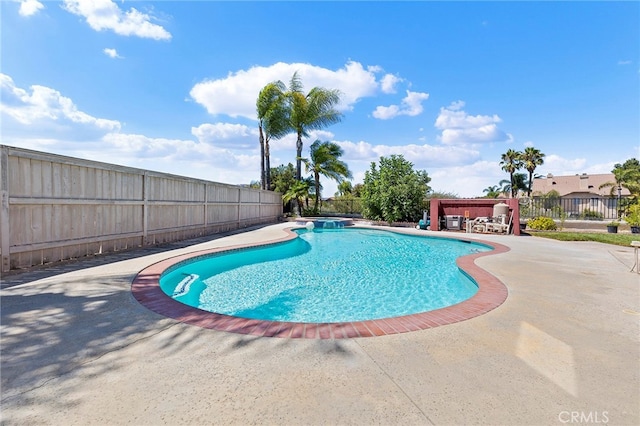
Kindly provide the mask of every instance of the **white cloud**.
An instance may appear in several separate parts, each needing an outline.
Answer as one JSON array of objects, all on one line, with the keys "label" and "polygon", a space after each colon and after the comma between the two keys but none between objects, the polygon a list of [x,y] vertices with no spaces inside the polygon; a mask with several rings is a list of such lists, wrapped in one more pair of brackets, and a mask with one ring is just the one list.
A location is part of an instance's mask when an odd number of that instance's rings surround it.
[{"label": "white cloud", "polygon": [[391,155],[403,155],[405,159],[412,162],[416,168],[439,167],[456,164],[470,164],[479,159],[480,153],[475,150],[462,147],[448,146],[436,146],[425,144],[421,145],[411,144],[397,146],[385,145],[375,145],[362,141],[356,143],[349,141],[335,141],[344,151],[343,159],[348,162],[353,161],[366,162],[367,164],[371,162],[377,162],[381,156],[387,157]]},{"label": "white cloud", "polygon": [[454,102],[448,107],[440,109],[440,113],[436,119],[434,126],[442,131],[439,138],[443,144],[450,145],[459,145],[505,141],[512,141],[512,136],[499,129],[497,125],[501,120],[498,115],[479,115],[473,116],[468,114],[462,110],[465,104],[463,101]]},{"label": "white cloud", "polygon": [[395,87],[397,83],[403,81],[402,79],[392,74],[387,74],[380,80],[380,84],[382,92],[388,94],[392,93],[396,93]]},{"label": "white cloud", "polygon": [[198,83],[191,89],[190,94],[194,100],[205,107],[210,114],[214,115],[223,114],[233,117],[243,117],[256,120],[255,104],[258,93],[268,83],[279,79],[287,85],[295,71],[299,75],[307,91],[314,87],[321,87],[341,90],[341,104],[339,108],[344,110],[349,109],[361,98],[374,95],[379,88],[375,73],[378,69],[370,67],[365,70],[360,63],[351,61],[338,70],[332,70],[304,63],[286,63],[280,62],[267,67],[261,66],[255,66],[247,70],[243,70],[231,73],[224,78],[212,80],[208,80]]},{"label": "white cloud", "polygon": [[[584,158],[567,159],[555,154],[551,154],[545,156],[543,165],[536,169],[536,173],[545,175],[549,173],[556,175],[568,175],[579,174],[587,172],[584,167],[587,165],[587,160]],[[602,173],[610,173],[610,170]]]},{"label": "white cloud", "polygon": [[223,123],[219,122],[212,124],[208,123],[202,124],[197,127],[192,127],[191,132],[200,142],[214,145],[220,147],[226,147],[238,149],[251,148],[255,148],[258,144],[258,130],[241,124]]},{"label": "white cloud", "polygon": [[161,26],[150,22],[156,18],[148,14],[143,13],[134,8],[125,12],[119,8],[117,4],[110,0],[64,0],[64,8],[71,13],[84,17],[91,28],[97,31],[107,30],[111,30],[120,35],[127,36],[135,36],[143,38],[149,38],[157,40],[168,40],[172,38],[171,34]]},{"label": "white cloud", "polygon": [[44,8],[44,5],[40,1],[36,0],[17,0],[20,4],[19,13],[22,16],[28,17],[34,15]]},{"label": "white cloud", "polygon": [[0,85],[3,101],[0,105],[0,112],[7,115],[23,125],[41,125],[45,122],[70,123],[80,124],[104,131],[116,131],[120,129],[120,122],[113,120],[96,118],[78,109],[71,99],[62,96],[60,92],[44,86],[34,85],[30,87],[31,92],[15,86],[12,78],[5,74],[0,74]]},{"label": "white cloud", "polygon": [[121,58],[123,57],[119,55],[116,49],[108,48],[106,48],[102,50],[106,55],[112,58]]},{"label": "white cloud", "polygon": [[619,62],[618,60],[618,65],[627,65],[632,64],[632,61],[630,60],[620,60]]},{"label": "white cloud", "polygon": [[470,164],[448,166],[439,168],[432,168],[428,170],[429,175],[432,179],[429,185],[436,191],[440,191],[451,192],[465,198],[480,197],[486,195],[483,191],[486,187],[498,185],[501,180],[509,177],[501,169],[497,162],[490,162],[482,160],[478,160]]},{"label": "white cloud", "polygon": [[401,106],[391,105],[387,107],[383,106],[378,106],[372,114],[375,118],[384,120],[394,118],[400,115],[415,116],[421,114],[423,110],[422,102],[427,100],[429,97],[429,93],[413,92],[407,90],[407,95],[401,102]]},{"label": "white cloud", "polygon": [[[109,133],[102,138],[102,146],[100,160],[122,165],[141,168],[214,181],[236,184],[246,184],[253,180],[259,179],[259,171],[260,157],[258,153],[244,154],[239,154],[229,149],[221,148],[205,143],[199,143],[192,140],[154,138],[138,134]],[[82,157],[92,158],[90,154]]]},{"label": "white cloud", "polygon": [[378,119],[385,120],[393,118],[400,114],[400,110],[399,106],[395,105],[388,106],[377,106],[373,113],[372,112],[373,117]]}]

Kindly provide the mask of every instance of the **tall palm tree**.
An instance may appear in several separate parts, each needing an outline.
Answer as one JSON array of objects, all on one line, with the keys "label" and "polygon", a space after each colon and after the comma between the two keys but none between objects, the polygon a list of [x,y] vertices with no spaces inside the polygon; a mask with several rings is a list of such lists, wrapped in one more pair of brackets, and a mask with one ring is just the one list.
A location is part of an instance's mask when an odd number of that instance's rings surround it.
[{"label": "tall palm tree", "polygon": [[303,91],[303,86],[300,78],[297,72],[292,76],[287,94],[290,105],[290,127],[296,132],[297,136],[296,146],[297,150],[296,176],[297,180],[301,180],[301,166],[302,150],[303,146],[302,137],[308,137],[308,131],[321,129],[341,121],[342,115],[336,108],[340,100],[340,92],[337,90],[331,90],[319,87],[314,87],[306,95]]},{"label": "tall palm tree", "polygon": [[520,158],[521,163],[522,167],[528,171],[529,173],[527,189],[527,196],[530,197],[531,195],[533,179],[533,174],[536,168],[544,163],[545,154],[539,150],[533,147],[526,147]]},{"label": "tall palm tree", "polygon": [[517,170],[521,168],[521,163],[520,159],[521,155],[521,152],[511,149],[510,148],[507,152],[501,155],[501,160],[500,164],[503,170],[510,174],[510,183],[511,197],[514,198],[517,192],[517,187],[514,181],[514,174]]},{"label": "tall palm tree", "polygon": [[278,139],[290,132],[288,111],[285,94],[286,86],[279,80],[267,84],[260,92],[256,104],[257,114],[259,122],[259,133],[261,152],[261,173],[262,189],[270,189],[271,184],[270,173],[270,152],[269,143],[271,138]]},{"label": "tall palm tree", "polygon": [[332,142],[316,140],[310,147],[310,159],[299,159],[305,163],[305,168],[307,173],[312,172],[315,190],[315,195],[314,210],[318,210],[320,198],[321,198],[320,189],[320,177],[321,175],[340,183],[346,178],[350,178],[351,174],[346,163],[339,159],[343,154],[342,148],[338,145]]}]

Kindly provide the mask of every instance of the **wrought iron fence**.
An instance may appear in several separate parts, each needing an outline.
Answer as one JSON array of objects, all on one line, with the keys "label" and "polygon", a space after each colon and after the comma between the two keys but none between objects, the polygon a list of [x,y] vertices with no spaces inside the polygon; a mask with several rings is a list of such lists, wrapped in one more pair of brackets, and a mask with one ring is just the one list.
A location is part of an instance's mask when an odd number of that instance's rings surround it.
[{"label": "wrought iron fence", "polygon": [[[551,217],[555,219],[594,220],[614,220],[624,216],[630,202],[628,198],[600,198],[596,197],[590,198],[542,198],[534,197],[530,199],[522,199],[520,205],[520,218],[531,218],[539,216]],[[360,215],[362,211],[361,198],[341,198],[322,201],[320,214],[327,214]],[[429,210],[428,203],[425,210]]]},{"label": "wrought iron fence", "polygon": [[592,220],[612,220],[617,219],[624,215],[630,201],[625,198],[620,199],[616,198],[537,198],[535,197],[527,200],[521,200],[520,209],[520,218],[531,218],[539,216],[545,216],[557,219]]},{"label": "wrought iron fence", "polygon": [[326,200],[322,202],[321,209],[321,214],[337,214],[360,215],[362,212],[362,206],[360,198],[337,198],[339,199]]}]

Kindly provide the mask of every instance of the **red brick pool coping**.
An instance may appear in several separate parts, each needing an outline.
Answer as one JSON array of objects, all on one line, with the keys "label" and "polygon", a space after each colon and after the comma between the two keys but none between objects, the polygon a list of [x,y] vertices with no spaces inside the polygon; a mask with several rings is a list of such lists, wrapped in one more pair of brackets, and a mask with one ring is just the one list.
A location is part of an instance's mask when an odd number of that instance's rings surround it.
[{"label": "red brick pool coping", "polygon": [[[286,237],[261,243],[246,244],[198,251],[169,258],[149,266],[141,271],[132,282],[132,294],[137,301],[150,310],[183,323],[194,325],[203,328],[255,336],[287,338],[334,339],[381,336],[422,330],[467,320],[486,313],[498,307],[506,300],[508,293],[506,286],[497,278],[475,264],[476,258],[508,252],[509,248],[501,244],[478,240],[472,240],[492,247],[492,251],[472,254],[457,259],[457,265],[477,282],[479,290],[473,297],[457,304],[432,311],[390,318],[338,323],[308,323],[269,321],[235,317],[206,311],[177,302],[161,290],[159,280],[164,271],[177,263],[190,259],[211,254],[251,247],[275,244],[295,238],[296,234],[290,229],[286,229]],[[452,239],[469,240],[453,237]],[[430,236],[434,238],[450,238]]]}]

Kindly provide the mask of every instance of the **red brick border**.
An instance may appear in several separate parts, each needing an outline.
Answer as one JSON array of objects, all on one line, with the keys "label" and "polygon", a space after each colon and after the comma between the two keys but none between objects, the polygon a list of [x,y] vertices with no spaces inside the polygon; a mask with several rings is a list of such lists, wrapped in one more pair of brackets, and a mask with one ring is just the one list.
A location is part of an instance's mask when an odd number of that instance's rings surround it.
[{"label": "red brick border", "polygon": [[289,228],[285,237],[260,244],[248,244],[200,251],[169,258],[154,264],[142,270],[134,279],[132,285],[132,294],[139,303],[155,312],[182,322],[204,328],[256,336],[290,338],[331,339],[380,336],[427,329],[470,319],[488,312],[499,306],[506,300],[508,293],[506,286],[497,278],[475,264],[475,259],[483,256],[504,253],[511,249],[501,244],[478,240],[473,241],[490,246],[494,250],[465,256],[457,259],[457,265],[475,280],[479,288],[478,292],[469,299],[454,305],[431,311],[391,318],[341,323],[304,323],[268,321],[235,317],[201,310],[176,301],[162,291],[159,285],[160,276],[166,269],[184,260],[215,253],[255,246],[272,244],[289,240],[297,236]]}]

